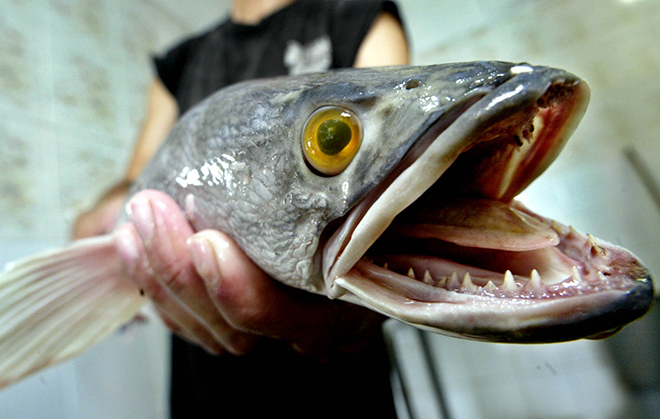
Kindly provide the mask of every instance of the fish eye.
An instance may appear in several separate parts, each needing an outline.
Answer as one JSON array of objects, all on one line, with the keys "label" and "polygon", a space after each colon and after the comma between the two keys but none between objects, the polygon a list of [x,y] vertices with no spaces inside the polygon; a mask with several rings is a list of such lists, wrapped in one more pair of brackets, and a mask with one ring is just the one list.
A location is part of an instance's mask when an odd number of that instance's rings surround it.
[{"label": "fish eye", "polygon": [[322,175],[333,176],[343,172],[355,156],[361,144],[362,136],[362,127],[355,113],[348,109],[337,106],[325,106],[316,110],[308,117],[303,129],[302,144],[304,155],[308,164]]}]

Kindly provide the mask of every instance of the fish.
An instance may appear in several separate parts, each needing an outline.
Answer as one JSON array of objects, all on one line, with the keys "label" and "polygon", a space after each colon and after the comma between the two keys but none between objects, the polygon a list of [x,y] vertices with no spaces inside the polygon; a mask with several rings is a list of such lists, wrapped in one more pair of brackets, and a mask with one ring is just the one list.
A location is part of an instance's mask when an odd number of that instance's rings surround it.
[{"label": "fish", "polygon": [[[515,198],[553,162],[585,113],[591,90],[583,80],[564,70],[522,63],[487,61],[432,65],[338,70],[330,72],[247,81],[221,89],[183,115],[131,190],[157,189],[168,194],[184,209],[195,231],[211,228],[226,232],[261,269],[277,280],[292,287],[357,304],[417,327],[450,336],[491,342],[546,343],[607,336],[646,313],[654,299],[650,272],[632,252],[532,212]],[[0,387],[47,366],[74,357],[132,319],[147,302],[136,284],[127,279],[111,235],[81,240],[10,264],[0,276]]]}]

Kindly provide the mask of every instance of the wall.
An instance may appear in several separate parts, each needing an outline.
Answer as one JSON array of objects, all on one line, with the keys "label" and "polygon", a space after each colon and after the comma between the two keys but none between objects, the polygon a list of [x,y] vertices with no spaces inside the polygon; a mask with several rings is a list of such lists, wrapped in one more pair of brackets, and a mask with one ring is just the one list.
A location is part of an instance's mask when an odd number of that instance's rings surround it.
[{"label": "wall", "polygon": [[[198,9],[188,9],[176,1],[82,0],[1,0],[0,5],[0,143],[0,166],[4,169],[0,181],[0,237],[5,240],[62,242],[68,238],[71,219],[122,174],[145,111],[145,94],[153,74],[150,57],[184,35],[224,16],[227,2],[209,1],[196,3]],[[193,16],[204,16],[203,22]]]}]

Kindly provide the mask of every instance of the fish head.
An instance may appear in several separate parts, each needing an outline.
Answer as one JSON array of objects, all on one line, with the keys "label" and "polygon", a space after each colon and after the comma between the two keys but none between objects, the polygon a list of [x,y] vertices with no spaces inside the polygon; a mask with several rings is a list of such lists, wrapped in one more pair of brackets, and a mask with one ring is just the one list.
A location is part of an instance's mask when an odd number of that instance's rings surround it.
[{"label": "fish head", "polygon": [[426,66],[353,69],[240,83],[218,92],[183,117],[137,187],[158,187],[167,178],[165,189],[190,208],[195,229],[214,228],[227,232],[258,265],[277,280],[297,288],[356,303],[415,326],[458,337],[501,342],[554,342],[594,336],[602,337],[646,313],[654,293],[647,269],[632,253],[535,214],[514,198],[545,170],[558,155],[585,112],[590,93],[586,83],[570,73],[552,68],[501,62],[476,62]]},{"label": "fish head", "polygon": [[[402,167],[400,163],[428,146],[431,136],[468,107],[510,77],[509,64],[484,62],[439,66],[348,69],[316,74],[247,81],[222,90],[184,116],[173,132],[171,146],[178,146],[182,138],[194,142],[189,146],[164,151],[154,160],[166,159],[156,164],[168,172],[174,167],[181,167],[173,185],[178,188],[170,191],[182,203],[190,192],[195,195],[197,213],[194,224],[196,228],[216,228],[229,233],[256,263],[276,279],[294,287],[335,296],[327,280],[330,263],[324,259],[329,238],[367,196],[377,194],[386,180]],[[324,153],[318,146],[319,135],[328,137],[328,130],[343,130],[345,143],[340,152]],[[147,175],[157,180],[172,177],[149,169]],[[199,152],[194,163],[178,156]],[[438,123],[440,115],[447,116]]]},{"label": "fish head", "polygon": [[[260,216],[263,234],[270,242],[264,245],[244,231],[231,230],[239,243],[256,262],[277,279],[292,286],[337,297],[332,290],[329,271],[333,264],[322,255],[331,253],[329,239],[350,215],[360,213],[353,209],[361,203],[365,208],[367,195],[375,196],[384,189],[385,181],[399,173],[404,159],[411,160],[424,149],[444,126],[498,85],[510,78],[508,63],[483,62],[447,65],[361,69],[348,69],[309,75],[273,79],[246,83],[247,92],[239,85],[234,89],[241,94],[239,103],[250,103],[249,113],[272,122],[268,128],[268,138],[278,142],[277,146],[263,145],[264,157],[252,160],[282,162],[266,170],[278,181],[266,182],[273,196],[281,197],[276,210]],[[345,128],[347,144],[341,152],[326,154],[319,147],[318,135],[323,135],[324,125],[334,129],[338,126]],[[271,253],[263,249],[266,245],[279,250]],[[251,170],[252,177],[261,176],[258,170]],[[251,201],[250,197],[240,197],[245,201]],[[452,157],[448,155],[445,162],[449,163]]]},{"label": "fish head", "polygon": [[[309,279],[327,295],[360,304],[406,323],[447,335],[487,341],[533,343],[605,336],[647,312],[654,294],[648,271],[632,253],[535,214],[513,199],[553,162],[585,112],[590,94],[586,83],[566,71],[523,64],[487,62],[435,66],[343,71],[300,94],[301,104],[295,113],[307,116],[295,128],[294,147],[301,189],[325,195],[322,217],[314,219],[321,231],[311,264],[316,274]],[[359,142],[349,162],[335,170],[316,163],[306,150],[309,129],[322,130],[313,115],[335,106],[354,119]]]}]

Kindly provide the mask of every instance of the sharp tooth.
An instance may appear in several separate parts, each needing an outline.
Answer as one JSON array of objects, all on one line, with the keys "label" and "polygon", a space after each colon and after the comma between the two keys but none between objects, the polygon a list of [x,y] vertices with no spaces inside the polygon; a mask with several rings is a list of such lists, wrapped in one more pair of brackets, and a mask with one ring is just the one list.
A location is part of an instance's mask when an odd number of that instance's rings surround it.
[{"label": "sharp tooth", "polygon": [[423,281],[424,282],[428,284],[433,284],[433,279],[429,271],[427,269],[424,274]]},{"label": "sharp tooth", "polygon": [[489,280],[485,286],[484,287],[484,291],[485,291],[489,293],[493,293],[498,290],[497,286],[495,286],[493,282]]},{"label": "sharp tooth", "polygon": [[383,268],[387,270],[388,268],[388,264],[386,261],[383,266]]},{"label": "sharp tooth", "polygon": [[575,266],[573,266],[572,271],[572,280],[579,284],[583,281],[583,280],[580,273],[578,268]]},{"label": "sharp tooth", "polygon": [[596,246],[596,242],[594,236],[590,234],[588,234],[588,242],[591,247],[592,247]]},{"label": "sharp tooth", "polygon": [[562,234],[564,234],[563,231],[562,225],[557,222],[553,220],[552,220],[550,224],[550,227],[556,232],[561,235]]},{"label": "sharp tooth", "polygon": [[540,275],[536,269],[533,269],[531,273],[530,280],[527,284],[525,288],[527,288],[531,290],[536,290],[540,289],[545,285],[542,280],[540,276]]},{"label": "sharp tooth", "polygon": [[518,134],[514,134],[514,136],[513,138],[517,146],[521,147],[523,144],[523,143],[520,137],[522,136]]},{"label": "sharp tooth", "polygon": [[590,249],[592,256],[597,257],[595,256],[600,256],[605,254],[604,248],[600,247],[596,242],[595,238],[590,234],[588,234],[588,237],[587,242],[590,247]]},{"label": "sharp tooth", "polygon": [[463,280],[462,287],[464,289],[467,291],[474,291],[475,287],[471,280],[471,276],[470,276],[469,272],[466,272]]},{"label": "sharp tooth", "polygon": [[442,277],[444,278],[440,279],[437,285],[439,287],[446,288],[447,281],[447,277]]},{"label": "sharp tooth", "polygon": [[413,268],[409,268],[409,272],[408,270],[407,276],[413,279],[417,279],[415,278],[415,274]]},{"label": "sharp tooth", "polygon": [[513,291],[517,290],[517,288],[515,280],[510,270],[507,270],[504,275],[504,279],[503,283],[500,288],[501,289],[507,291]]},{"label": "sharp tooth", "polygon": [[456,289],[460,288],[460,283],[458,278],[458,274],[455,272],[454,272],[451,277],[451,279],[449,283],[449,289]]}]

